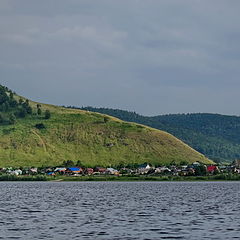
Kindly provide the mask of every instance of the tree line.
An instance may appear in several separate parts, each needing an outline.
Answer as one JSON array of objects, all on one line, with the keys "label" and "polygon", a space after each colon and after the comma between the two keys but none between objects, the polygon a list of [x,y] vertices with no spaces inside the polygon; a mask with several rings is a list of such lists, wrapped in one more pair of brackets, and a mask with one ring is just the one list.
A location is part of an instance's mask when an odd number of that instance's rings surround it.
[{"label": "tree line", "polygon": [[[1,85],[0,86],[0,125],[16,124],[15,123],[18,118],[25,118],[28,116],[34,116],[32,115],[42,116],[42,112],[41,105],[37,104],[36,108],[36,112],[34,111],[32,106],[30,104],[28,99],[24,99],[20,97],[16,97],[16,94],[6,87]],[[45,110],[43,117],[48,120],[51,116],[51,114],[49,110]]]}]

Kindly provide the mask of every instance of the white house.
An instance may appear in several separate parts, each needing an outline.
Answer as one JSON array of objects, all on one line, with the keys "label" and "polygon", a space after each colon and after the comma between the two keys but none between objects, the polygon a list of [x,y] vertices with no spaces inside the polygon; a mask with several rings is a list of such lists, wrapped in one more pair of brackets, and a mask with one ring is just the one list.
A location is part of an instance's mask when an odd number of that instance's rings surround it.
[{"label": "white house", "polygon": [[107,168],[106,172],[107,170],[107,173],[114,175],[120,174],[119,173],[119,171],[115,169],[111,168]]},{"label": "white house", "polygon": [[138,172],[142,174],[147,173],[148,173],[149,170],[153,168],[147,163],[144,164],[142,164],[138,166]]},{"label": "white house", "polygon": [[22,170],[18,169],[13,171],[10,173],[13,175],[19,176],[17,175],[22,175]]},{"label": "white house", "polygon": [[163,173],[170,172],[172,171],[168,168],[164,166],[163,167],[159,167],[155,169],[155,173]]}]

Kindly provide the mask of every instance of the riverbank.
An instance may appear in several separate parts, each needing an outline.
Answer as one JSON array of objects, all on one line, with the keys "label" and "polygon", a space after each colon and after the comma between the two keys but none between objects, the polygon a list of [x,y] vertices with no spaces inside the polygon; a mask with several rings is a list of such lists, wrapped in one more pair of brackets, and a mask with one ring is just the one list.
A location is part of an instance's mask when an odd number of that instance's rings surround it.
[{"label": "riverbank", "polygon": [[135,176],[135,175],[113,176],[109,175],[89,176],[61,176],[63,175],[55,176],[37,175],[33,176],[23,175],[19,176],[11,175],[0,175],[0,181],[58,181],[56,182],[63,181],[240,181],[240,174],[218,174],[220,175],[198,176],[157,176],[141,175]]}]

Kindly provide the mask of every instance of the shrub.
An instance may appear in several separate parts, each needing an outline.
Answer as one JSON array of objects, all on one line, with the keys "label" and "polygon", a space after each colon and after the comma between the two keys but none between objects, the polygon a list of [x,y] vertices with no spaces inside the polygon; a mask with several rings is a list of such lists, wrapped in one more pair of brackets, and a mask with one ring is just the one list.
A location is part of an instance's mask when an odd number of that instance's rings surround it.
[{"label": "shrub", "polygon": [[48,109],[47,111],[46,109],[44,118],[46,119],[50,119],[51,115],[50,111]]},{"label": "shrub", "polygon": [[109,117],[105,116],[104,119],[104,123],[106,123],[111,119]]},{"label": "shrub", "polygon": [[43,129],[45,129],[46,128],[44,124],[43,123],[39,123],[35,125],[36,128],[40,130]]}]

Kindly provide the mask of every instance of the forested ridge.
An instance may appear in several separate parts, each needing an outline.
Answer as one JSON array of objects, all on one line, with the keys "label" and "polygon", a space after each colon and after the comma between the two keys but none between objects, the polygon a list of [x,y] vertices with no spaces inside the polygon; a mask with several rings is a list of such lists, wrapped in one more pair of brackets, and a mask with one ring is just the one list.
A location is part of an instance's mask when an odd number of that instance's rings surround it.
[{"label": "forested ridge", "polygon": [[135,122],[150,126],[162,130],[169,132],[206,156],[218,162],[231,161],[240,157],[240,117],[234,116],[229,116],[217,114],[200,113],[188,114],[176,114],[162,115],[150,117],[140,115],[136,113],[122,110],[106,108],[82,107],[81,109],[110,115],[126,121]]}]

